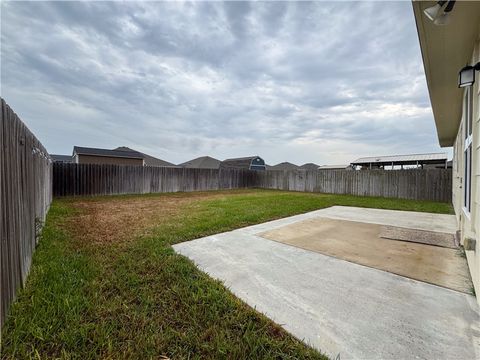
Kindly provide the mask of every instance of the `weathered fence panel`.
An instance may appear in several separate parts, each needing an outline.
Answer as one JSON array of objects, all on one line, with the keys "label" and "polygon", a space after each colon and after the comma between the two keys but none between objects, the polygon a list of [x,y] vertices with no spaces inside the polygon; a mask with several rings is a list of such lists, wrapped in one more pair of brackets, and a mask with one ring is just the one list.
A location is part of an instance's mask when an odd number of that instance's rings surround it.
[{"label": "weathered fence panel", "polygon": [[46,150],[7,104],[1,99],[0,150],[0,233],[0,327],[4,323],[10,303],[14,300],[16,292],[24,283],[30,268],[32,256],[37,242],[37,233],[39,225],[44,222],[52,197],[51,185],[52,177],[52,166],[50,158]]},{"label": "weathered fence panel", "polygon": [[54,196],[69,196],[155,193],[185,191],[196,191],[247,188],[251,187],[297,191],[368,196],[374,196],[451,202],[451,170],[442,169],[420,170],[400,170],[386,171],[378,170],[352,171],[347,170],[313,171],[298,170],[292,171],[272,171],[226,170],[152,167],[89,164],[70,164],[54,163],[53,190]]},{"label": "weathered fence panel", "polygon": [[452,174],[451,169],[427,169],[423,170],[371,170],[357,171],[349,170],[307,171],[303,170],[285,171],[274,171],[258,172],[256,178],[257,182],[255,186],[260,188],[340,194],[348,194],[362,196],[374,196],[406,199],[427,200],[445,202],[450,202],[452,194]]},{"label": "weathered fence panel", "polygon": [[256,187],[257,172],[248,170],[224,169],[203,169],[135,166],[96,164],[73,164],[55,163],[53,167],[53,192],[55,196],[111,195],[116,194],[132,194],[199,191],[229,189]]}]

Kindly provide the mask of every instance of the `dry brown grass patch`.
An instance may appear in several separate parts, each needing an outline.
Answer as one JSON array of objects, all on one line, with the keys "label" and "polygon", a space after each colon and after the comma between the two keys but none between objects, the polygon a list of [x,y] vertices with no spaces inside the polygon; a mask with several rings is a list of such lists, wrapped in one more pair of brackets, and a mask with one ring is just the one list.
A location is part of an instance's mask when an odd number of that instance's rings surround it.
[{"label": "dry brown grass patch", "polygon": [[71,205],[79,211],[76,216],[70,219],[68,225],[77,238],[83,244],[117,244],[134,240],[142,236],[150,235],[153,229],[157,226],[180,214],[180,209],[199,201],[204,200],[224,197],[230,193],[224,192],[207,193],[174,194],[155,197],[136,197],[114,198],[88,199],[74,200]]}]

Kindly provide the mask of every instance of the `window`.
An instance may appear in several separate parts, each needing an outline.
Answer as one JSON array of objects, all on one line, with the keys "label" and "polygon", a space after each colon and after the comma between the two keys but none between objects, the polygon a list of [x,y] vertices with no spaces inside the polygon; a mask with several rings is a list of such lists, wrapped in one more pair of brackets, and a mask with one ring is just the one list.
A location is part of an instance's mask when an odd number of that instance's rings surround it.
[{"label": "window", "polygon": [[464,208],[465,212],[469,214],[471,211],[471,195],[472,161],[472,138],[473,116],[473,103],[472,99],[473,93],[472,87],[467,87],[465,92],[464,101],[464,182]]}]

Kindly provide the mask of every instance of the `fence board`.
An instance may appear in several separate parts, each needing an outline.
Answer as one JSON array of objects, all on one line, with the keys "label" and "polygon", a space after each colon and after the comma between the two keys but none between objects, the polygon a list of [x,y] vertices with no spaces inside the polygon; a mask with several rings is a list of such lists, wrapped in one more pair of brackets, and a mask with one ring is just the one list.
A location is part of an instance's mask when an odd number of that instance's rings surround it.
[{"label": "fence board", "polygon": [[44,222],[52,197],[52,166],[50,158],[46,150],[7,104],[1,99],[0,148],[0,248],[0,327],[4,323],[9,306],[14,299],[17,291],[24,284],[30,268],[32,256],[37,242],[37,228],[39,224]]},{"label": "fence board", "polygon": [[336,194],[348,194],[360,196],[373,196],[408,199],[437,201],[442,202],[451,202],[452,190],[452,174],[451,169],[417,169],[413,170],[366,170],[362,171],[344,170],[333,170],[307,171],[303,170],[258,172],[256,187],[270,189],[305,191]]}]

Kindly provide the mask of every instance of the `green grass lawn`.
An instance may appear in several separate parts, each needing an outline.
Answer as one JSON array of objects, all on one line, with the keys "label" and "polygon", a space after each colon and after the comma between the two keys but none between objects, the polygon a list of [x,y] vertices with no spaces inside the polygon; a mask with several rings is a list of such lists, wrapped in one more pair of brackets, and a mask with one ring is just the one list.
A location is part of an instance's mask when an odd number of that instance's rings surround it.
[{"label": "green grass lawn", "polygon": [[235,297],[219,282],[202,273],[186,258],[176,254],[172,248],[172,244],[257,223],[336,205],[342,205],[443,213],[453,213],[450,204],[404,200],[261,190],[240,190],[236,191],[65,199],[54,200],[46,222],[27,283],[10,310],[10,314],[2,331],[2,359],[47,358],[83,359],[98,358],[118,359],[123,358],[167,358],[290,359],[325,358],[320,353],[308,347]]}]

